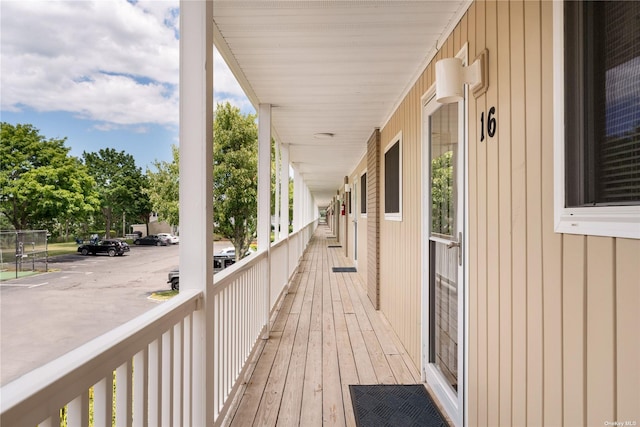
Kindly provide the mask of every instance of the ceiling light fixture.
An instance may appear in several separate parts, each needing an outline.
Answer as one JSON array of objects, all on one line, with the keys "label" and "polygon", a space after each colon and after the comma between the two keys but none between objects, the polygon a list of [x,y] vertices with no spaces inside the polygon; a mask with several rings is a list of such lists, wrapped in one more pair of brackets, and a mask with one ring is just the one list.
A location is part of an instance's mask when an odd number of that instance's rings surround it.
[{"label": "ceiling light fixture", "polygon": [[324,132],[322,133],[316,133],[314,134],[314,138],[321,139],[330,139],[334,137],[334,133]]}]

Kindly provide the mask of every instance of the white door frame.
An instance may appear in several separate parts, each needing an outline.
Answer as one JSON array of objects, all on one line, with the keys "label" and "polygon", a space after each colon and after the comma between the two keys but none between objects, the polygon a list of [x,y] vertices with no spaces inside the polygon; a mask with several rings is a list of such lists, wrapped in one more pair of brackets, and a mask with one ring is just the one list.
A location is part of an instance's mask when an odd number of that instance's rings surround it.
[{"label": "white door frame", "polygon": [[[459,277],[458,287],[461,291],[458,310],[459,334],[458,361],[459,370],[457,394],[435,378],[434,371],[428,360],[429,350],[429,306],[428,302],[430,273],[429,268],[429,246],[431,223],[430,176],[431,172],[430,149],[429,151],[430,138],[427,119],[437,108],[435,98],[435,82],[421,98],[422,163],[423,161],[422,186],[422,262],[421,282],[422,291],[421,370],[422,380],[428,383],[455,426],[466,426],[468,421],[468,389],[467,378],[468,368],[469,318],[468,314],[469,300],[469,255],[468,244],[469,224],[468,205],[469,195],[468,158],[469,146],[468,123],[468,90],[465,86],[465,99],[460,104],[459,124],[463,138],[460,153],[463,157],[462,182],[464,187],[462,205],[458,207],[462,214],[463,233],[462,250],[462,273]],[[464,65],[468,64],[467,43],[455,56],[463,60]],[[433,109],[426,113],[427,107]]]},{"label": "white door frame", "polygon": [[358,187],[359,181],[355,178],[351,178],[352,186],[353,196],[351,200],[352,204],[351,208],[352,214],[352,222],[354,231],[353,236],[353,245],[352,254],[354,265],[357,269],[358,265],[358,225],[359,208],[358,201]]}]

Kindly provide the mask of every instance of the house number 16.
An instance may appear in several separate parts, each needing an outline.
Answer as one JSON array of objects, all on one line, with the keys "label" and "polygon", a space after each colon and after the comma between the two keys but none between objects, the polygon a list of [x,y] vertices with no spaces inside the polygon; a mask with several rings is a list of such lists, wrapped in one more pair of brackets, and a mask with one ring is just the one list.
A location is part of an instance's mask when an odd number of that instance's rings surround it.
[{"label": "house number 16", "polygon": [[[496,108],[492,106],[489,110],[487,117],[487,121],[486,128],[488,137],[490,138],[494,137],[496,130],[497,123],[495,116]],[[484,113],[482,111],[480,120],[481,122],[481,137],[480,141],[483,142],[485,138],[485,120]]]}]

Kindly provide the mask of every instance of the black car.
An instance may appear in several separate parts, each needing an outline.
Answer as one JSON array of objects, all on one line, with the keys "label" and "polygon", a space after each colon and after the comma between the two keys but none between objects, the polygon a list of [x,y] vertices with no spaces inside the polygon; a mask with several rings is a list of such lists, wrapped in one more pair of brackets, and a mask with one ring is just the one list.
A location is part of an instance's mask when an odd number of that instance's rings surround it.
[{"label": "black car", "polygon": [[166,246],[168,242],[164,239],[156,235],[149,235],[142,238],[135,239],[133,242],[136,245],[145,245],[162,246]]},{"label": "black car", "polygon": [[83,244],[78,247],[77,251],[84,255],[94,254],[105,253],[112,257],[117,255],[122,256],[126,252],[130,251],[129,245],[125,242],[115,239],[104,239],[106,240],[99,241],[95,243]]}]

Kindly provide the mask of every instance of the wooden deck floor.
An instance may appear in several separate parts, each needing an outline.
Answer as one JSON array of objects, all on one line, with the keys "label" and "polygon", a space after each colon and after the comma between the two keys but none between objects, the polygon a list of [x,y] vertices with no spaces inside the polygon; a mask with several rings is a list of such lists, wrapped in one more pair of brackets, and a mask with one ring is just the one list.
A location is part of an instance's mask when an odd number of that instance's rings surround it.
[{"label": "wooden deck floor", "polygon": [[420,383],[419,373],[381,314],[372,307],[357,273],[332,273],[333,266],[349,266],[349,261],[344,257],[342,248],[328,248],[337,242],[329,236],[330,231],[326,226],[320,225],[311,241],[274,322],[269,339],[263,342],[248,381],[227,418],[227,424],[234,426],[284,426],[355,425],[351,400],[348,386],[352,384],[411,384]]}]

